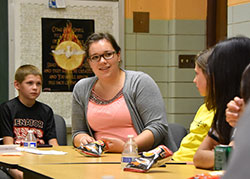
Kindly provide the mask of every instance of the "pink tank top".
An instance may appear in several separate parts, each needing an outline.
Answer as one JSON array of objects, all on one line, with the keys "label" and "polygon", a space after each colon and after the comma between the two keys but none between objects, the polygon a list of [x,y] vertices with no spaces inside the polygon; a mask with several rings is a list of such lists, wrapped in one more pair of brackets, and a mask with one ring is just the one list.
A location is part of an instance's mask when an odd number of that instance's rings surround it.
[{"label": "pink tank top", "polygon": [[123,95],[120,91],[116,97],[114,97],[112,101],[106,103],[99,100],[98,104],[96,101],[96,95],[95,93],[94,95],[92,91],[92,97],[94,96],[95,100],[91,99],[90,100],[88,106],[87,116],[88,122],[92,130],[95,131],[95,139],[98,140],[102,138],[100,137],[107,137],[118,138],[124,141],[124,143],[127,139],[127,136],[131,134],[132,135],[137,136],[137,134],[133,126],[132,120]]}]

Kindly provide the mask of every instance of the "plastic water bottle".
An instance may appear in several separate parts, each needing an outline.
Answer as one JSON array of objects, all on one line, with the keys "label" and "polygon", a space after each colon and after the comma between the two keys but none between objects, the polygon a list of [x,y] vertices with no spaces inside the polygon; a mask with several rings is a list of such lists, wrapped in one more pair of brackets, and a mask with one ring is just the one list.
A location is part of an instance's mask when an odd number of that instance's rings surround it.
[{"label": "plastic water bottle", "polygon": [[124,148],[122,153],[121,162],[121,168],[123,169],[128,163],[132,161],[136,158],[138,157],[138,149],[137,145],[134,140],[133,137],[135,136],[131,135],[128,135],[128,141],[125,143]]},{"label": "plastic water bottle", "polygon": [[37,143],[36,138],[33,132],[33,130],[28,130],[28,133],[25,139],[24,143],[24,147],[32,148],[36,148],[37,147]]}]

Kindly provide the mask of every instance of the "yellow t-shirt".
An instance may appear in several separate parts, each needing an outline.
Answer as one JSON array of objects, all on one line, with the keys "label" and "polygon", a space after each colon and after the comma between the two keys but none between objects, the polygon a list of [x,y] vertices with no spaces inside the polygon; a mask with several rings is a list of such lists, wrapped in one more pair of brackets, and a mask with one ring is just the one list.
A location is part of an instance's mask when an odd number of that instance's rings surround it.
[{"label": "yellow t-shirt", "polygon": [[190,126],[190,133],[185,136],[182,141],[179,149],[174,154],[172,158],[176,161],[193,161],[193,157],[196,151],[206,136],[212,124],[213,119],[214,115],[214,111],[210,110],[209,112],[205,104],[202,104],[196,114],[194,119]]}]

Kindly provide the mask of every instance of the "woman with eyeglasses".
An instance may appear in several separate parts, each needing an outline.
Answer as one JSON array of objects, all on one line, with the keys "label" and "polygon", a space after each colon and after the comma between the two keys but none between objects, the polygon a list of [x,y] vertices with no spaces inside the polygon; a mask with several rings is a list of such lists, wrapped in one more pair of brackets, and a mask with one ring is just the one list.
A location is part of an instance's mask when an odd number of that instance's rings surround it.
[{"label": "woman with eyeglasses", "polygon": [[75,86],[73,92],[72,117],[72,133],[73,145],[76,147],[90,143],[100,139],[106,142],[109,152],[122,152],[125,143],[128,135],[133,135],[139,151],[146,151],[152,149],[160,144],[164,144],[175,152],[176,146],[169,131],[166,117],[165,106],[160,92],[158,87],[152,78],[148,75],[142,72],[130,71],[124,70],[120,68],[121,59],[120,48],[112,35],[105,33],[94,33],[88,37],[85,44],[86,56],[89,64],[95,75],[94,77],[85,78],[80,80]]}]

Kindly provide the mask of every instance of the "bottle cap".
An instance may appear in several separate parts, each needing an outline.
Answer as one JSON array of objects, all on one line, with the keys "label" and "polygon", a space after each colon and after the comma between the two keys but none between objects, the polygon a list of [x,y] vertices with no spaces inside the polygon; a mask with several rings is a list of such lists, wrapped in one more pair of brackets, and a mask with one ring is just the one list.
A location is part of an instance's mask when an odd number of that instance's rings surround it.
[{"label": "bottle cap", "polygon": [[135,136],[133,135],[128,135],[128,138],[133,138]]}]

